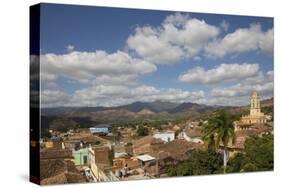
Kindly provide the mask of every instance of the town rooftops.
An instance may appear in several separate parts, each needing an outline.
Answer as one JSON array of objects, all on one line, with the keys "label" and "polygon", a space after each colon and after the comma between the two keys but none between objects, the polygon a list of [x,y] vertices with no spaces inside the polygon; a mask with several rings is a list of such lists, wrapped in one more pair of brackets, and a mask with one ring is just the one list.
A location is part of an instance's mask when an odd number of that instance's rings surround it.
[{"label": "town rooftops", "polygon": [[200,137],[202,135],[201,130],[201,129],[196,127],[194,128],[189,128],[186,130],[185,131],[186,135],[192,138]]},{"label": "town rooftops", "polygon": [[128,154],[125,152],[115,152],[114,155],[115,158],[121,158],[128,157]]},{"label": "town rooftops", "polygon": [[138,159],[142,161],[145,162],[153,160],[155,160],[155,158],[151,156],[146,154],[147,155],[143,155],[137,156],[137,160]]},{"label": "town rooftops", "polygon": [[144,137],[134,141],[133,142],[134,147],[137,147],[148,144],[152,145],[153,144],[163,143],[163,141],[161,139],[155,138],[151,136],[146,136]]},{"label": "town rooftops", "polygon": [[108,141],[104,139],[97,136],[93,135],[91,133],[89,134],[86,135],[86,134],[79,135],[81,134],[76,134],[72,136],[70,136],[66,139],[64,141],[65,143],[70,142],[68,143],[73,143],[82,141],[87,142],[93,142],[100,141],[102,143],[107,143]]},{"label": "town rooftops", "polygon": [[177,139],[178,140],[171,141],[159,146],[159,147],[154,149],[154,155],[159,157],[159,159],[171,158],[175,160],[181,161],[186,160],[189,158],[189,154],[193,151],[202,149],[203,145],[201,144],[190,142],[189,142],[185,140],[181,140]]},{"label": "town rooftops", "polygon": [[79,183],[86,182],[85,178],[81,175],[77,169],[72,161],[67,161],[59,159],[53,159],[51,160],[41,160],[40,163],[40,177],[41,183],[42,185],[53,184],[76,183]]},{"label": "town rooftops", "polygon": [[44,149],[46,150],[41,150],[40,153],[40,158],[41,160],[46,159],[71,159],[73,158],[72,153],[72,151],[67,149],[63,150],[64,149]]}]

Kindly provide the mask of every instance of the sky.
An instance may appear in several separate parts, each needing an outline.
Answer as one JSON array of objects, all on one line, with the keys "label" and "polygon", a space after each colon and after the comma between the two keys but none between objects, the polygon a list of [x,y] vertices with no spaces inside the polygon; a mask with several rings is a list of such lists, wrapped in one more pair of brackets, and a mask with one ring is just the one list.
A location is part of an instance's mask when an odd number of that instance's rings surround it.
[{"label": "sky", "polygon": [[47,4],[43,4],[41,8],[40,51],[41,85],[41,102],[43,107],[78,106],[116,106],[128,104],[138,101],[149,102],[157,100],[181,103],[186,102],[191,102],[214,105],[227,105],[236,106],[248,104],[250,94],[255,90],[264,98],[273,97],[273,55],[274,47],[273,18],[225,15],[132,9]]}]

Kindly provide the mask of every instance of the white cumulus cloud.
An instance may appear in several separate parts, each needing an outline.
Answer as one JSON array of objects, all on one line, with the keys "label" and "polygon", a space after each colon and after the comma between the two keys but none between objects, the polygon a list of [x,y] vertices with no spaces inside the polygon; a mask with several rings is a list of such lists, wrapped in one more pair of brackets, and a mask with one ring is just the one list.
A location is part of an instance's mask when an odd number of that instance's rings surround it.
[{"label": "white cumulus cloud", "polygon": [[262,31],[261,25],[257,24],[253,24],[248,28],[240,28],[235,31],[231,33],[226,34],[223,38],[218,38],[212,42],[209,43],[205,48],[205,52],[207,57],[220,58],[224,57],[225,55],[232,54],[238,54],[244,52],[256,51],[259,50],[263,52],[268,54],[273,55],[273,29],[269,29],[268,31]]},{"label": "white cumulus cloud", "polygon": [[207,43],[214,38],[218,36],[220,30],[218,27],[208,24],[203,20],[192,18],[188,15],[182,14],[177,13],[177,14],[168,16],[163,22],[161,26],[155,27],[151,26],[137,27],[132,35],[130,35],[127,41],[128,48],[138,53],[136,54],[149,61],[159,64],[170,64],[175,63],[180,60],[184,58],[192,58],[198,55]]},{"label": "white cumulus cloud", "polygon": [[59,55],[55,54],[47,54],[41,55],[40,59],[41,67],[41,72],[43,81],[52,81],[58,78],[58,77],[62,77],[76,81],[84,83],[92,83],[96,80],[100,81],[103,80],[115,82],[116,80],[120,79],[123,81],[129,81],[129,79],[134,78],[139,75],[147,74],[156,71],[157,67],[153,64],[143,60],[134,58],[130,56],[126,53],[121,51],[117,51],[116,53],[109,54],[104,51],[88,52],[78,52],[77,51],[66,54]]},{"label": "white cumulus cloud", "polygon": [[265,96],[272,96],[273,94],[274,85],[272,77],[273,77],[273,71],[268,71],[265,75],[261,72],[256,76],[255,77],[240,81],[240,82],[234,85],[228,86],[227,87],[215,88],[211,90],[211,95],[214,97],[231,97],[248,96],[254,91],[256,91]]},{"label": "white cumulus cloud", "polygon": [[222,64],[217,67],[213,68],[214,69],[205,70],[205,68],[199,66],[189,70],[183,74],[179,76],[179,80],[183,82],[199,84],[209,84],[222,83],[228,81],[236,81],[242,79],[243,79],[257,75],[259,70],[259,65],[257,64],[252,64],[244,63],[242,64]]},{"label": "white cumulus cloud", "polygon": [[41,96],[42,100],[42,106],[45,107],[72,106],[107,106],[107,107],[123,105],[132,103],[137,101],[146,102],[152,102],[158,100],[165,101],[182,103],[183,102],[198,102],[203,99],[204,99],[205,95],[203,91],[186,91],[181,89],[167,88],[159,89],[152,86],[142,85],[134,86],[134,87],[122,85],[99,85],[77,90],[73,93],[75,94],[70,95],[64,92],[57,90],[43,90]]}]

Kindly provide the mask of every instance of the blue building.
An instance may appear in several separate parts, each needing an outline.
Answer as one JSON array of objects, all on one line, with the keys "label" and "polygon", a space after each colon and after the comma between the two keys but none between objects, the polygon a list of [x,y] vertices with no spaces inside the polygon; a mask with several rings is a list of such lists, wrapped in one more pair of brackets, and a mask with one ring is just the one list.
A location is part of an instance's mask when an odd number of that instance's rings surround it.
[{"label": "blue building", "polygon": [[106,134],[110,132],[111,132],[112,128],[112,126],[108,124],[100,124],[94,127],[89,128],[91,133],[102,134]]}]

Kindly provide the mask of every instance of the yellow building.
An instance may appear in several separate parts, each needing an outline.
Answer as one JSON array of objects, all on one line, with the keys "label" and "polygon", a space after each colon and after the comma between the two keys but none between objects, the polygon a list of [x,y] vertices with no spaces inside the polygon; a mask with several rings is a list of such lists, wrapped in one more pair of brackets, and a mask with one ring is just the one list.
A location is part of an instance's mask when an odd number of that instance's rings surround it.
[{"label": "yellow building", "polygon": [[53,148],[54,146],[54,145],[53,141],[46,141],[45,143],[44,141],[45,148]]},{"label": "yellow building", "polygon": [[236,123],[236,127],[235,125],[236,130],[243,129],[250,129],[251,127],[251,125],[258,124],[265,124],[267,121],[267,116],[263,113],[261,111],[260,97],[257,92],[253,92],[251,96],[250,103],[250,114],[248,115],[242,116],[241,120],[237,122]]}]

